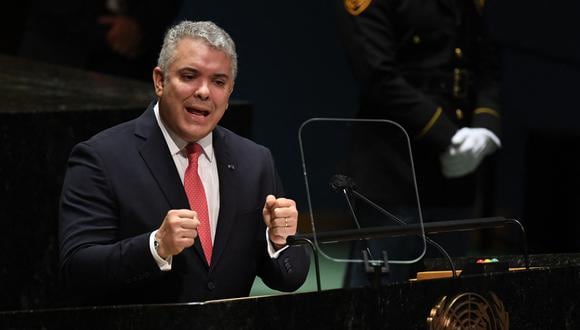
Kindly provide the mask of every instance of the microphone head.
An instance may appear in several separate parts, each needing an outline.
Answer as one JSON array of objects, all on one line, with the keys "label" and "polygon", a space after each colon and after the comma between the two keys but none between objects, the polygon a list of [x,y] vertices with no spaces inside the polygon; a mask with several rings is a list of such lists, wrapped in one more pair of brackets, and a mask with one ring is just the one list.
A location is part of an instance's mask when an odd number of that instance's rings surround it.
[{"label": "microphone head", "polygon": [[329,181],[329,184],[332,189],[336,191],[341,191],[345,189],[350,190],[356,190],[356,185],[353,179],[345,175],[338,174],[332,176]]}]

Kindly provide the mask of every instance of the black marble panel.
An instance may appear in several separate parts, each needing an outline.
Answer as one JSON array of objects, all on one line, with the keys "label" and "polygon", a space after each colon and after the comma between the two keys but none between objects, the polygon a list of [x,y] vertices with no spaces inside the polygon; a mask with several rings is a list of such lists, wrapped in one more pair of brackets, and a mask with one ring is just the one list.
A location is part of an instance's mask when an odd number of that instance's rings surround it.
[{"label": "black marble panel", "polygon": [[[57,228],[58,202],[68,155],[74,144],[86,139],[101,130],[140,115],[154,98],[151,84],[14,58],[0,55],[0,144],[0,226],[3,230],[0,248],[0,310],[56,307],[61,305],[57,265]],[[232,101],[222,121],[223,125],[246,137],[251,136],[251,106],[248,102]]]},{"label": "black marble panel", "polygon": [[133,117],[132,111],[92,111],[51,113],[47,112],[35,113],[18,113],[0,114],[0,153],[2,160],[0,167],[0,200],[2,204],[0,208],[0,224],[8,232],[0,243],[0,250],[3,251],[0,266],[0,309],[13,308],[28,308],[52,305],[57,302],[58,289],[56,281],[58,249],[56,233],[59,195],[61,190],[65,167],[68,154],[75,143],[85,139],[103,128]]},{"label": "black marble panel", "polygon": [[[567,266],[508,273],[394,284],[375,289],[366,288],[305,293],[190,304],[114,306],[103,307],[6,312],[0,312],[0,328],[5,329],[190,329],[194,328],[211,329],[428,329],[427,319],[433,308],[446,296],[450,300],[463,294],[478,295],[486,298],[489,303],[487,307],[500,312],[510,329],[579,329],[580,322],[580,266]],[[500,316],[490,319],[469,317],[473,322],[480,321],[478,329],[503,329],[491,327],[491,323],[500,324]],[[478,310],[473,303],[470,310],[464,310],[463,320],[469,315],[482,315],[486,310]],[[497,300],[491,298],[493,293]]]},{"label": "black marble panel", "polygon": [[108,110],[117,111],[125,109],[135,110],[147,105],[153,98],[153,86],[142,82],[84,71],[83,70],[47,64],[15,57],[0,55],[0,95],[3,99],[0,103],[0,113],[50,113],[72,111],[83,111]]}]

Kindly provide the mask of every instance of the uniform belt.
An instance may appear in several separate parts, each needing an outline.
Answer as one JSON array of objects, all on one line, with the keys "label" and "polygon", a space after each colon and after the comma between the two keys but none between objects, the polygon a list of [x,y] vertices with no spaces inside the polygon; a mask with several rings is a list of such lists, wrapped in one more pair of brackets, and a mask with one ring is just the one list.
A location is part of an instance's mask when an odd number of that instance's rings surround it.
[{"label": "uniform belt", "polygon": [[472,80],[470,72],[465,69],[455,69],[451,72],[426,73],[416,72],[411,72],[403,73],[404,78],[412,85],[416,88],[428,93],[442,94],[448,96],[459,99],[467,98],[471,90]]}]

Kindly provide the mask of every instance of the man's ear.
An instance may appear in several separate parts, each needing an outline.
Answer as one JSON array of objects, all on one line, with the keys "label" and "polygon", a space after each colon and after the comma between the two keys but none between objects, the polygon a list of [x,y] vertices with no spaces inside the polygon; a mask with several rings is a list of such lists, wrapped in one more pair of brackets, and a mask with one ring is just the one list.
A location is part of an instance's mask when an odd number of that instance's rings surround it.
[{"label": "man's ear", "polygon": [[160,67],[155,67],[153,71],[153,81],[156,95],[159,97],[163,94],[164,80],[164,74]]}]

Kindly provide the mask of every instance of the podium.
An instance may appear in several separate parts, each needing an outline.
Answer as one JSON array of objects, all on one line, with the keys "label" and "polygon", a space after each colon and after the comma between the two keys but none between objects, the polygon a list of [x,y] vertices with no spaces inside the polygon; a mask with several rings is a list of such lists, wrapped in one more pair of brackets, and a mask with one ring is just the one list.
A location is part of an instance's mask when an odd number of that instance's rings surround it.
[{"label": "podium", "polygon": [[[113,306],[16,311],[0,312],[0,328],[5,329],[190,329],[194,328],[211,329],[446,329],[445,324],[458,325],[460,329],[523,329],[578,329],[580,325],[580,254],[563,255],[530,255],[532,269],[515,272],[483,274],[464,277],[417,281],[388,285],[378,288],[337,289],[322,291],[185,304]],[[523,256],[503,257],[513,267],[522,266]]]}]

